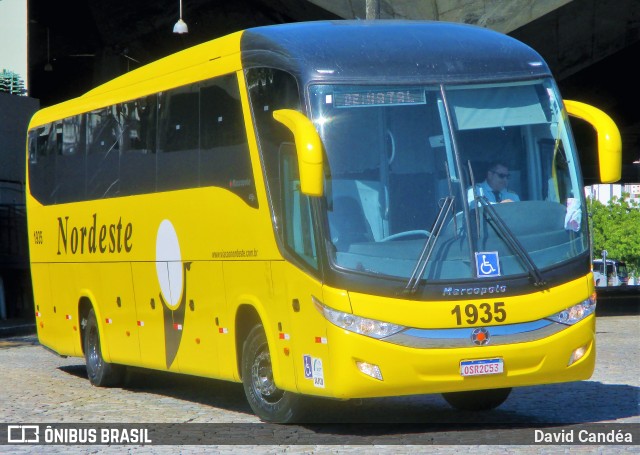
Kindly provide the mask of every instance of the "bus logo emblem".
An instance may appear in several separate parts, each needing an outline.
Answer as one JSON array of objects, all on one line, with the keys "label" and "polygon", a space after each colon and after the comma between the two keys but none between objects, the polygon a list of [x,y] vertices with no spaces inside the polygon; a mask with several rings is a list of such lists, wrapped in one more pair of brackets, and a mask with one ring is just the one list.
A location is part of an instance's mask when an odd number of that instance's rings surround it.
[{"label": "bus logo emblem", "polygon": [[476,252],[475,254],[476,262],[477,278],[492,277],[498,277],[501,275],[500,270],[499,260],[499,256],[498,252],[494,251],[495,252]]},{"label": "bus logo emblem", "polygon": [[471,338],[474,344],[481,346],[488,345],[490,341],[490,335],[489,331],[485,328],[480,328],[473,330]]},{"label": "bus logo emblem", "polygon": [[183,262],[177,233],[173,225],[169,220],[165,219],[161,223],[158,229],[156,240],[156,268],[158,281],[160,289],[159,297],[162,305],[164,324],[164,339],[167,370],[171,367],[177,355],[180,345],[184,326],[187,295],[187,274],[191,266],[191,262]]}]

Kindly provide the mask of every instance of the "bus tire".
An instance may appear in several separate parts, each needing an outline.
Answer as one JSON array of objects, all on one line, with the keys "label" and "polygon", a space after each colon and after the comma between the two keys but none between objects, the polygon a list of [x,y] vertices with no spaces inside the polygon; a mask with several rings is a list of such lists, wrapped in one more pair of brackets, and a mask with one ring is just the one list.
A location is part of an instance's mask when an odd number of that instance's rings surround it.
[{"label": "bus tire", "polygon": [[113,387],[121,384],[124,376],[125,370],[124,366],[106,362],[102,356],[101,349],[99,331],[94,309],[92,307],[87,316],[87,320],[83,336],[83,343],[87,373],[90,383],[95,386],[106,387]]},{"label": "bus tire", "polygon": [[500,389],[493,389],[472,391],[452,392],[442,394],[444,399],[453,407],[459,410],[470,411],[479,411],[490,410],[496,408],[506,401],[512,389],[510,388],[502,388]]},{"label": "bus tire", "polygon": [[299,421],[303,418],[304,412],[303,397],[297,394],[277,388],[274,381],[269,349],[264,329],[260,323],[252,328],[244,342],[241,365],[243,386],[249,405],[257,416],[264,421],[278,423],[291,423]]}]

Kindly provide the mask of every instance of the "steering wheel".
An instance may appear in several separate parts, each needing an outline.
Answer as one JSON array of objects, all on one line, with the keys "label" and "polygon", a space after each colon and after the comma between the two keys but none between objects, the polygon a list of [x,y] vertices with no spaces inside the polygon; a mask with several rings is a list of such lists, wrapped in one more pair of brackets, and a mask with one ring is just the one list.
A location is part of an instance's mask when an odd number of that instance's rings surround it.
[{"label": "steering wheel", "polygon": [[396,233],[388,236],[381,239],[381,242],[383,242],[400,239],[406,237],[415,236],[420,235],[418,236],[423,236],[426,238],[432,234],[428,231],[424,230],[410,230]]}]

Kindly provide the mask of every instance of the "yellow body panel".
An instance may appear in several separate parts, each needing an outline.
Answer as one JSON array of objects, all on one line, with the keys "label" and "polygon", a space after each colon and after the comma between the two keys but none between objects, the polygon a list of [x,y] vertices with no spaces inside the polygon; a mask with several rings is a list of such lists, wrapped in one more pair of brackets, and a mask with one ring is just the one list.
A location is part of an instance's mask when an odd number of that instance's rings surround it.
[{"label": "yellow body panel", "polygon": [[220,262],[201,261],[192,263],[189,273],[187,304],[183,333],[183,339],[177,357],[180,372],[204,376],[217,377],[220,373],[220,361],[218,353],[218,347],[221,337],[216,325],[216,320],[227,320],[223,316],[226,312],[226,302],[222,266]]},{"label": "yellow body panel", "polygon": [[141,357],[145,365],[150,368],[162,369],[166,368],[165,355],[163,316],[160,298],[156,289],[150,286],[142,286],[141,283],[157,283],[157,275],[155,262],[135,262],[131,264],[133,280],[135,284],[136,314],[137,321],[140,321],[139,332],[139,340]]},{"label": "yellow body panel", "polygon": [[[456,304],[478,303],[492,299],[471,299],[463,301],[427,302],[385,298],[378,296],[351,293],[321,285],[287,263],[282,266],[288,270],[286,282],[289,293],[300,298],[300,311],[293,314],[290,347],[293,353],[297,388],[280,386],[301,393],[340,398],[372,397],[509,387],[587,379],[592,375],[595,359],[595,317],[591,317],[544,339],[506,345],[457,348],[411,348],[357,334],[338,328],[325,320],[311,300],[312,295],[329,307],[345,311],[351,298],[354,314],[405,325],[414,328],[452,328],[469,326],[468,324],[457,326],[450,310]],[[502,298],[507,312],[507,323],[522,323],[544,318],[586,299],[594,291],[591,277],[585,277],[547,291],[525,296]],[[463,378],[460,373],[460,361],[502,357],[505,367],[503,374]],[[325,385],[319,388],[311,377],[305,377],[304,355],[322,361]],[[380,366],[384,380],[380,381],[361,373],[356,366],[356,361],[363,361]],[[587,346],[587,354],[574,364],[567,366],[572,352],[581,346]],[[529,311],[529,318],[523,308],[539,307],[541,310]]]},{"label": "yellow body panel", "polygon": [[[151,196],[141,196],[44,207],[31,199],[29,229],[43,232],[41,243],[31,245],[34,287],[39,310],[38,329],[43,343],[62,355],[82,355],[79,326],[79,303],[82,297],[88,297],[97,312],[104,357],[108,361],[166,369],[161,293],[156,264],[156,245],[158,229],[163,220],[171,220],[179,240],[183,263],[192,263],[186,274],[188,285],[185,303],[187,307],[183,327],[184,349],[169,369],[210,376],[218,375],[218,335],[214,319],[219,318],[220,327],[233,327],[234,319],[227,308],[222,259],[235,264],[242,254],[251,254],[255,259],[246,264],[260,263],[267,267],[271,259],[279,257],[272,234],[264,237],[263,232],[272,232],[267,211],[250,208],[236,196],[218,188],[203,188],[192,190],[162,193]],[[100,232],[106,226],[107,235],[103,242],[104,253],[100,252]],[[60,220],[64,221],[67,239],[66,244],[61,233]],[[224,376],[238,376],[235,367]],[[211,358],[210,366],[206,366],[201,358]],[[119,232],[122,248],[118,252]],[[94,236],[97,246],[92,253]],[[230,213],[223,217],[215,216],[220,213]],[[125,236],[129,225],[131,236]],[[125,239],[131,251],[126,252]],[[114,232],[113,243],[108,233]],[[85,227],[87,235],[81,233]]]},{"label": "yellow body panel", "polygon": [[[282,280],[275,285],[284,289],[290,309],[290,322],[286,327],[288,338],[285,347],[290,348],[290,355],[293,360],[292,366],[294,370],[287,381],[283,381],[283,386],[290,390],[313,394],[327,394],[327,389],[313,387],[312,383],[304,378],[304,355],[316,358],[326,357],[328,350],[326,343],[322,344],[322,339],[326,339],[326,322],[318,312],[313,302],[313,297],[322,298],[322,286],[320,282],[289,263],[279,265],[282,270]],[[297,302],[297,311],[293,309],[294,301]]]},{"label": "yellow body panel", "polygon": [[[58,292],[65,292],[59,284],[52,281],[51,264],[31,264],[32,282],[37,284],[34,288],[34,299],[36,303],[36,324],[40,342],[62,355],[76,355],[75,345],[78,332],[73,330],[73,326],[78,323],[77,318],[77,311],[72,311],[72,307],[64,297],[69,291],[68,286],[66,292],[59,296]],[[66,319],[67,313],[76,316],[75,321]]]},{"label": "yellow body panel", "polygon": [[[102,309],[104,332],[103,336],[106,340],[110,355],[110,362],[137,365],[141,364],[138,336],[138,328],[136,322],[136,310],[133,289],[130,264],[126,262],[118,263],[91,264],[87,267],[94,269],[93,276],[101,277],[100,284],[95,289],[97,297],[95,305]],[[61,276],[60,281],[64,282]],[[105,323],[108,318],[109,323]]]}]

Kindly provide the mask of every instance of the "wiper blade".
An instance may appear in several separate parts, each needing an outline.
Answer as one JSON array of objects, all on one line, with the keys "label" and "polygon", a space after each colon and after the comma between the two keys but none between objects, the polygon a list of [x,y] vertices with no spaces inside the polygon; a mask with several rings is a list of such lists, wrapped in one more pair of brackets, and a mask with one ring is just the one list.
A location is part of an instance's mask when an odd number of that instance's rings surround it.
[{"label": "wiper blade", "polygon": [[415,293],[428,264],[437,240],[444,225],[449,211],[453,209],[454,196],[447,196],[444,201],[442,206],[439,211],[431,230],[431,234],[424,243],[415,266],[403,292],[412,294]]},{"label": "wiper blade", "polygon": [[504,221],[498,214],[492,204],[483,196],[476,196],[475,200],[481,204],[485,209],[484,214],[488,221],[502,237],[512,251],[516,253],[523,263],[534,281],[534,286],[541,287],[547,284],[542,274],[526,250]]}]

